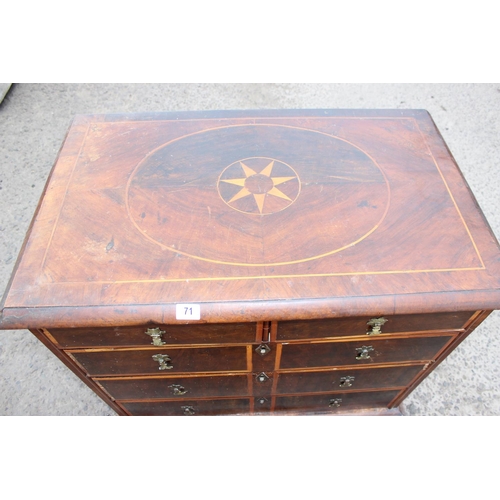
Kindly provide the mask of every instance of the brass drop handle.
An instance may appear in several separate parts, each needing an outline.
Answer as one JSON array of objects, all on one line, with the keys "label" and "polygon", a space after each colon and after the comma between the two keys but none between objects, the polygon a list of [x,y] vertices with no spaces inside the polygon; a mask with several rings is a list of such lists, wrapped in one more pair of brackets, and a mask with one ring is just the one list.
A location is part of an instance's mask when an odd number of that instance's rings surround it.
[{"label": "brass drop handle", "polygon": [[168,386],[171,390],[171,391],[174,396],[178,396],[185,395],[188,391],[181,385],[175,384],[171,384],[173,385]]},{"label": "brass drop handle", "polygon": [[342,399],[340,398],[333,398],[335,399],[330,399],[329,403],[329,407],[331,408],[336,407],[340,407],[342,402]]},{"label": "brass drop handle", "polygon": [[258,399],[258,403],[262,405],[266,403],[268,400],[265,398],[263,397]]},{"label": "brass drop handle", "polygon": [[369,353],[375,350],[372,346],[361,346],[363,347],[356,348],[357,356],[356,354],[356,359],[359,360],[364,360],[371,359]]},{"label": "brass drop handle", "polygon": [[263,383],[264,383],[269,380],[269,376],[267,376],[267,374],[263,372],[259,373],[256,378],[258,382]]},{"label": "brass drop handle", "polygon": [[183,411],[184,415],[195,415],[195,411],[193,407],[191,406],[181,406],[181,408]]},{"label": "brass drop handle", "polygon": [[159,346],[165,345],[166,343],[161,340],[161,337],[165,332],[156,327],[152,329],[148,328],[145,333],[145,334],[150,336],[152,339],[152,345]]},{"label": "brass drop handle", "polygon": [[340,380],[339,386],[342,387],[350,387],[352,386],[355,379],[355,377],[353,376],[343,376],[345,377],[341,377]]},{"label": "brass drop handle", "polygon": [[367,335],[378,335],[382,333],[381,327],[388,321],[386,318],[382,317],[378,318],[373,318],[368,321],[367,325],[372,328],[367,331]]},{"label": "brass drop handle", "polygon": [[173,367],[170,356],[165,354],[156,354],[152,356],[153,360],[159,363],[159,370],[163,370],[172,369]]}]

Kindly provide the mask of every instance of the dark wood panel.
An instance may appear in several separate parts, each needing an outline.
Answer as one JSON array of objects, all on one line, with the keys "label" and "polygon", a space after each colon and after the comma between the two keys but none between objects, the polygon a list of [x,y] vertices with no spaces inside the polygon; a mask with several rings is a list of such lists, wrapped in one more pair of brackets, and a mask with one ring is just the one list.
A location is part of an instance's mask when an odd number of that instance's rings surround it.
[{"label": "dark wood panel", "polygon": [[225,415],[243,413],[249,413],[250,409],[250,399],[216,399],[214,400],[192,400],[161,402],[121,402],[120,404],[134,416],[159,416],[204,415],[208,416],[217,415]]},{"label": "dark wood panel", "polygon": [[275,361],[277,349],[275,343],[262,343],[252,347],[252,368],[254,372],[273,371],[275,366]]},{"label": "dark wood panel", "polygon": [[234,323],[230,324],[222,323],[218,324],[163,325],[152,325],[141,327],[88,328],[56,329],[50,329],[50,333],[61,347],[70,348],[100,346],[143,346],[152,345],[152,337],[144,333],[149,329],[159,328],[163,333],[160,337],[161,341],[167,344],[199,344],[222,343],[251,343],[255,341],[257,330],[257,323]]},{"label": "dark wood panel", "polygon": [[257,413],[267,413],[271,410],[272,404],[272,397],[269,395],[263,395],[259,396],[254,397],[254,412]]},{"label": "dark wood panel", "polygon": [[252,374],[253,386],[252,391],[255,396],[262,396],[266,397],[271,395],[274,381],[275,373],[271,371],[259,371],[261,372],[254,371]]},{"label": "dark wood panel", "polygon": [[[177,348],[163,348],[139,350],[125,350],[86,352],[71,352],[71,354],[91,376],[100,375],[164,374],[195,372],[230,371],[247,371],[246,348],[243,346],[230,347],[194,348],[187,349]],[[170,360],[165,358],[164,365],[172,367],[160,371],[160,362],[152,358],[157,355],[169,356]]]},{"label": "dark wood panel", "polygon": [[213,397],[244,396],[248,395],[248,381],[246,375],[228,375],[224,376],[149,378],[122,380],[99,379],[98,381],[114,399],[163,399],[172,398],[181,399],[201,397]]},{"label": "dark wood panel", "polygon": [[314,372],[305,372],[283,373],[276,375],[278,378],[277,388],[276,392],[282,394],[314,392],[326,392],[347,390],[370,389],[375,389],[401,387],[408,385],[417,374],[422,371],[424,365],[418,365],[416,366],[402,366],[385,368],[363,369],[337,370]]},{"label": "dark wood panel", "polygon": [[283,411],[295,409],[299,409],[303,411],[310,411],[314,410],[321,411],[329,410],[333,413],[337,412],[341,412],[346,409],[351,409],[377,407],[387,407],[392,400],[396,397],[399,391],[372,391],[374,392],[354,393],[341,393],[303,396],[276,397],[275,408],[276,411]]},{"label": "dark wood panel", "polygon": [[[322,342],[306,344],[293,344],[283,345],[280,365],[280,369],[349,365],[399,362],[432,360],[453,336],[449,335],[440,336],[391,339],[373,337],[361,340],[341,342]],[[364,349],[368,350],[366,358],[361,358]]]},{"label": "dark wood panel", "polygon": [[277,340],[286,340],[349,336],[363,336],[372,333],[372,327],[367,324],[373,317],[378,318],[382,316],[388,321],[380,327],[383,334],[440,330],[451,330],[462,329],[474,312],[463,311],[459,312],[425,314],[391,315],[378,315],[370,317],[325,319],[302,321],[284,321],[278,323]]}]

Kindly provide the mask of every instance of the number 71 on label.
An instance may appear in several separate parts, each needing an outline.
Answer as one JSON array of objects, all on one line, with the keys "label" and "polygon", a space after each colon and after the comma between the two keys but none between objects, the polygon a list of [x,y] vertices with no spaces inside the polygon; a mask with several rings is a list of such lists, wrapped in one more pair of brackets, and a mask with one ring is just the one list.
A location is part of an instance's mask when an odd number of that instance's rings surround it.
[{"label": "number 71 on label", "polygon": [[176,304],[176,320],[200,320],[201,315],[200,314],[200,304]]}]

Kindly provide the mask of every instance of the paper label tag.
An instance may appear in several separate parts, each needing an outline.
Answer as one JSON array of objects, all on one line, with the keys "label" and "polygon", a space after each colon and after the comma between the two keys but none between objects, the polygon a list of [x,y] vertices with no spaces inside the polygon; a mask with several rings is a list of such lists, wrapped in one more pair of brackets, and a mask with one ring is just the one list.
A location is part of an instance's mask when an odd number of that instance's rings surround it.
[{"label": "paper label tag", "polygon": [[200,320],[200,304],[176,304],[176,320]]}]

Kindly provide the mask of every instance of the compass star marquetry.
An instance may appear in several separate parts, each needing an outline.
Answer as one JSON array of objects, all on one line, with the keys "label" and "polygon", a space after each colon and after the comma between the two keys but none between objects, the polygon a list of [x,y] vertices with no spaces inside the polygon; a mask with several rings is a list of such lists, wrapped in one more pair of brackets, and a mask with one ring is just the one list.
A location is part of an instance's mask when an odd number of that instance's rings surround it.
[{"label": "compass star marquetry", "polygon": [[[266,158],[250,158],[233,163],[224,170],[218,182],[241,188],[235,191],[223,193],[219,190],[222,198],[230,207],[242,212],[266,215],[285,209],[294,202],[300,192],[300,182],[296,173],[290,166],[278,160]],[[242,199],[244,203],[236,203]],[[249,205],[248,200],[254,200]]]}]

